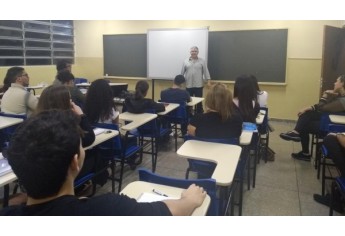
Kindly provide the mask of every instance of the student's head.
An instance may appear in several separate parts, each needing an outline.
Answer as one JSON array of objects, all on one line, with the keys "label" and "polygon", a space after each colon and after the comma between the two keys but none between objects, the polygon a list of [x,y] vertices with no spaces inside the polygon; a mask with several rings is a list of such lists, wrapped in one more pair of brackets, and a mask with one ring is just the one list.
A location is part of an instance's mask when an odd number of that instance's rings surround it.
[{"label": "student's head", "polygon": [[112,90],[107,80],[102,79],[98,79],[91,83],[91,85],[87,91],[86,100],[84,108],[85,108],[85,113],[90,121],[95,124],[99,119],[103,120],[107,120],[110,116],[113,107],[115,109],[113,98],[114,98]]},{"label": "student's head", "polygon": [[146,97],[148,89],[149,89],[149,85],[147,81],[145,80],[141,80],[137,82],[135,89],[135,99],[141,99],[145,97]]},{"label": "student's head", "polygon": [[190,48],[190,53],[192,58],[197,58],[199,51],[198,47],[196,46],[194,46]]},{"label": "student's head", "polygon": [[182,75],[177,75],[174,80],[174,84],[180,87],[186,82],[185,77]]},{"label": "student's head", "polygon": [[85,154],[80,144],[80,137],[77,119],[72,111],[67,111],[50,110],[41,113],[26,120],[16,131],[12,137],[8,150],[8,161],[19,180],[26,190],[29,196],[35,199],[40,199],[55,196],[59,191],[67,179],[74,180],[82,166]]},{"label": "student's head", "polygon": [[337,79],[335,83],[334,84],[334,90],[338,90],[340,89],[345,90],[345,75],[340,75]]},{"label": "student's head", "polygon": [[4,90],[6,91],[11,85],[11,83],[16,83],[20,84],[25,87],[29,85],[29,76],[25,69],[21,67],[12,67],[9,69],[8,70],[4,79]]},{"label": "student's head", "polygon": [[220,83],[216,83],[211,87],[206,96],[205,103],[205,104],[207,108],[217,112],[221,115],[221,118],[223,122],[227,120],[231,116],[232,112],[232,95],[230,91],[225,85]]},{"label": "student's head", "polygon": [[61,81],[62,84],[69,86],[73,86],[74,84],[75,77],[74,76],[71,72],[67,71],[63,71],[59,73],[58,74],[56,78],[60,81]]},{"label": "student's head", "polygon": [[67,71],[71,72],[72,70],[72,65],[70,61],[65,60],[61,60],[57,62],[56,67],[58,73],[62,72],[63,71]]},{"label": "student's head", "polygon": [[55,109],[68,110],[72,109],[71,108],[71,98],[70,94],[68,90],[65,86],[61,85],[52,85],[44,89],[41,95],[36,109],[35,114],[41,113],[43,111]]}]

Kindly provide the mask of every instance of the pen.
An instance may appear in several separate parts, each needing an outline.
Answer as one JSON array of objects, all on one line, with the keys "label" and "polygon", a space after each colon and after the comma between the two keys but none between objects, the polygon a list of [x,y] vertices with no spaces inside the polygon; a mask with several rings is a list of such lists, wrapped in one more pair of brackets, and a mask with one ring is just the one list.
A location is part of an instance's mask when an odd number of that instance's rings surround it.
[{"label": "pen", "polygon": [[157,190],[154,189],[151,191],[159,195],[167,197],[169,196]]}]

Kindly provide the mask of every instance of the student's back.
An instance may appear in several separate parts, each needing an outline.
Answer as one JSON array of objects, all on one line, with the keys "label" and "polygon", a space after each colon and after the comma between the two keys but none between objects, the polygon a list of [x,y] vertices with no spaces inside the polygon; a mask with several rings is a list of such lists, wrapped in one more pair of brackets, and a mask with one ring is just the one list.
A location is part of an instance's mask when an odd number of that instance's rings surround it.
[{"label": "student's back", "polygon": [[136,86],[136,90],[134,95],[125,99],[125,110],[131,113],[144,113],[148,111],[146,110],[153,110],[158,113],[159,112],[165,111],[165,107],[164,104],[155,102],[151,99],[145,98],[145,95],[146,97],[149,86],[147,82],[143,80],[137,82]]}]

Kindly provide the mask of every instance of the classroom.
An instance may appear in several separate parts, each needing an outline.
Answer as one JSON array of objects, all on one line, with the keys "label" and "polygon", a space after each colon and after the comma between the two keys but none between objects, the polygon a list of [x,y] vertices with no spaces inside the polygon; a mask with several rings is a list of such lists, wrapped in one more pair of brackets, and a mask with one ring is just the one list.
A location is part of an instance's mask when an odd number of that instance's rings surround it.
[{"label": "classroom", "polygon": [[[79,78],[85,78],[90,82],[105,76],[104,69],[103,35],[146,34],[149,29],[167,29],[199,28],[208,27],[209,32],[226,31],[243,31],[281,29],[288,29],[285,83],[260,82],[260,89],[268,92],[269,117],[275,129],[270,138],[270,147],[276,152],[276,161],[266,163],[262,161],[258,167],[257,187],[245,192],[243,215],[328,215],[328,208],[319,205],[312,200],[312,193],[316,193],[321,187],[320,181],[316,179],[316,172],[310,163],[298,163],[288,168],[296,169],[293,175],[285,177],[290,181],[295,182],[299,185],[307,188],[307,190],[296,190],[292,183],[287,183],[287,190],[280,192],[279,187],[273,189],[274,195],[282,201],[285,195],[299,200],[293,201],[287,201],[281,209],[277,199],[272,207],[263,200],[266,196],[262,190],[270,191],[271,184],[275,185],[273,177],[267,175],[275,175],[276,181],[284,181],[284,176],[279,176],[279,163],[285,167],[287,162],[291,162],[290,153],[299,149],[299,145],[282,142],[279,137],[279,133],[292,129],[297,119],[297,113],[301,108],[314,104],[319,100],[321,79],[324,30],[324,25],[340,28],[344,26],[344,21],[340,20],[211,20],[139,20],[73,20],[74,32],[74,45],[75,55],[73,67],[73,74]],[[23,66],[30,75],[30,85],[47,84],[52,84],[56,74],[55,65],[49,65],[39,66]],[[146,78],[119,76],[111,73],[110,83],[127,83],[129,91],[134,91],[137,81]],[[149,99],[153,95],[155,99],[159,99],[161,91],[171,86],[172,80],[156,80],[153,92],[151,85],[148,94]],[[157,172],[161,174],[170,174],[175,177],[183,175],[181,170],[177,174],[173,173],[174,169],[168,168],[158,160],[157,167]],[[176,156],[172,142],[168,148],[163,150],[160,155],[166,155],[163,159]],[[235,78],[230,78],[226,81],[212,78],[212,81],[224,83],[233,92]],[[137,176],[126,173],[124,181],[124,186],[134,180]],[[4,78],[8,67],[0,67],[0,78]],[[150,161],[146,161],[143,166],[150,169]],[[262,206],[255,210],[255,204],[257,200]],[[307,183],[299,182],[298,178],[304,178]],[[185,162],[178,162],[178,166],[186,166]],[[106,192],[108,187],[100,190]],[[204,96],[208,90],[204,88]],[[187,58],[190,52],[185,52]],[[178,140],[180,146],[183,140]],[[159,170],[161,166],[165,171]],[[267,181],[267,184],[259,181]],[[289,210],[289,205],[293,205]],[[260,198],[261,193],[264,197]]]}]

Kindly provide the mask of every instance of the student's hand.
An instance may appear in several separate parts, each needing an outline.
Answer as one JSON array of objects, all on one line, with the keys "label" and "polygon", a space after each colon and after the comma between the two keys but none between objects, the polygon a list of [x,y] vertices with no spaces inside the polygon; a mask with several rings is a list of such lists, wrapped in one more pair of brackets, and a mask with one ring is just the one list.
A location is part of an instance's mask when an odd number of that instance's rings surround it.
[{"label": "student's hand", "polygon": [[72,108],[71,106],[72,111],[76,113],[76,114],[80,116],[84,114],[83,113],[82,109],[73,102],[71,102],[71,104]]},{"label": "student's hand", "polygon": [[322,97],[326,98],[334,96],[338,96],[338,91],[334,90],[326,90],[325,92],[324,90]]},{"label": "student's hand", "polygon": [[211,80],[208,80],[207,84],[207,88],[210,88],[212,85]]},{"label": "student's hand", "polygon": [[298,117],[305,113],[306,112],[312,110],[312,108],[311,107],[307,107],[303,109],[298,112]]},{"label": "student's hand", "polygon": [[187,200],[190,204],[192,204],[197,207],[201,206],[206,196],[206,192],[203,188],[198,186],[194,184],[191,184],[188,189],[184,190],[181,195],[181,199]]}]

